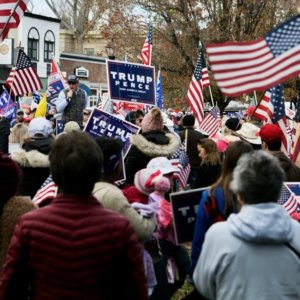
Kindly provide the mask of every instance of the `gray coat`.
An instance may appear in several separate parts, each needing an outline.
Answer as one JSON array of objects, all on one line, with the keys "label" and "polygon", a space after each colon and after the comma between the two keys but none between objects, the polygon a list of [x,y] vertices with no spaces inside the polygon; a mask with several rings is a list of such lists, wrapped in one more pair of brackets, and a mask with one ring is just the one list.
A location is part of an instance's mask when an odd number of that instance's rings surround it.
[{"label": "gray coat", "polygon": [[[235,299],[252,300],[275,300],[300,299],[300,224],[290,218],[286,211],[279,204],[273,203],[251,205],[244,205],[239,214],[232,214],[227,221],[214,224],[207,232],[202,251],[194,272],[194,284],[201,294],[209,299],[231,300]],[[286,245],[292,245],[297,254]]]}]

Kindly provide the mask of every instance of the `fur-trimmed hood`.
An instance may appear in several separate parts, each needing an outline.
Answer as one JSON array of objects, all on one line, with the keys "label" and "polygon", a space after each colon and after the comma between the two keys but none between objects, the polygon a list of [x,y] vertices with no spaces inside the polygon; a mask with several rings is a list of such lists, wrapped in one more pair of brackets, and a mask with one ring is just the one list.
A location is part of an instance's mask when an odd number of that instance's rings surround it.
[{"label": "fur-trimmed hood", "polygon": [[22,167],[45,168],[50,166],[48,155],[46,155],[36,150],[26,151],[22,149],[19,149],[11,154],[11,158],[16,162]]},{"label": "fur-trimmed hood", "polygon": [[156,157],[160,156],[169,157],[176,151],[180,144],[180,140],[174,134],[170,133],[166,133],[165,136],[169,141],[167,144],[159,144],[152,142],[148,140],[141,134],[132,135],[131,138],[131,143],[140,151],[146,155],[150,157]]}]

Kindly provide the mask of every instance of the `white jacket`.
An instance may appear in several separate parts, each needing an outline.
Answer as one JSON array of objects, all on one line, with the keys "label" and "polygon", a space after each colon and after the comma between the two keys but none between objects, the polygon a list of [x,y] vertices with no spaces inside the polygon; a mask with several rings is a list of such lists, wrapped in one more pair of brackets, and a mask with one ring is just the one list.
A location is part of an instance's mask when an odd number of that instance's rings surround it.
[{"label": "white jacket", "polygon": [[[194,272],[194,284],[201,294],[209,299],[232,300],[271,300],[300,299],[300,224],[290,218],[286,211],[279,204],[273,203],[251,205],[244,205],[238,214],[232,214],[226,222],[219,222],[210,227],[206,235],[202,251]],[[298,256],[286,245],[292,245]]]}]

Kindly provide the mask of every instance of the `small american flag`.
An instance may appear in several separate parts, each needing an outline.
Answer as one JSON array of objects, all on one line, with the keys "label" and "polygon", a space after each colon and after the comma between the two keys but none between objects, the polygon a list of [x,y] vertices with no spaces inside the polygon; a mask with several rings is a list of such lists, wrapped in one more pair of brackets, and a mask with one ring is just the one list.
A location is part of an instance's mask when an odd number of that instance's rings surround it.
[{"label": "small american flag", "polygon": [[268,90],[264,95],[262,100],[254,112],[253,116],[267,123],[271,123],[276,124],[280,127],[283,133],[282,145],[282,149],[287,155],[289,152],[290,138],[287,129],[287,124],[286,120],[284,100],[283,91],[283,86],[284,85],[280,84]]},{"label": "small american flag", "polygon": [[263,37],[253,41],[247,42],[233,42],[207,45],[207,51],[211,68],[215,79],[223,94],[229,96],[235,96],[248,93],[255,90],[266,90],[273,86],[289,79],[299,74],[300,27],[300,14],[283,23]]},{"label": "small american flag", "polygon": [[205,117],[201,123],[200,122],[199,128],[202,132],[203,131],[209,135],[213,135],[219,130],[221,123],[220,111],[218,107],[216,106],[211,109],[211,110]]},{"label": "small american flag", "polygon": [[289,214],[296,212],[299,205],[297,200],[295,194],[289,190],[286,186],[283,186],[281,192],[280,197],[278,201],[279,204],[282,205]]},{"label": "small american flag", "polygon": [[17,28],[23,15],[26,10],[29,0],[0,0],[0,16],[1,14],[0,23],[0,43],[5,39],[8,34],[9,30],[12,28]]},{"label": "small american flag", "polygon": [[190,168],[189,158],[185,150],[185,145],[183,142],[181,145],[175,152],[171,157],[170,160],[173,163],[171,164],[175,166],[178,168],[178,172],[174,172],[174,179],[178,179],[179,183],[180,189],[184,189],[186,186],[187,181],[190,173],[191,167]]},{"label": "small american flag", "polygon": [[152,49],[152,24],[149,24],[148,27],[148,34],[147,38],[146,38],[142,49],[140,54],[140,58],[142,61],[144,65],[151,65]]},{"label": "small american flag", "polygon": [[43,88],[42,83],[38,75],[29,58],[21,48],[19,51],[16,67],[12,68],[12,69],[5,83],[10,89],[13,95],[17,96],[18,95],[22,96],[27,93],[33,92],[39,90]]},{"label": "small american flag", "polygon": [[40,189],[38,190],[36,194],[32,200],[33,203],[38,206],[42,206],[42,203],[46,200],[52,199],[56,197],[58,190],[58,188],[54,182],[51,175],[45,180]]},{"label": "small american flag", "polygon": [[200,124],[204,117],[204,110],[203,89],[206,85],[210,85],[209,84],[207,69],[203,53],[203,49],[201,48],[197,61],[196,66],[188,90],[186,98],[189,104],[198,124]]}]

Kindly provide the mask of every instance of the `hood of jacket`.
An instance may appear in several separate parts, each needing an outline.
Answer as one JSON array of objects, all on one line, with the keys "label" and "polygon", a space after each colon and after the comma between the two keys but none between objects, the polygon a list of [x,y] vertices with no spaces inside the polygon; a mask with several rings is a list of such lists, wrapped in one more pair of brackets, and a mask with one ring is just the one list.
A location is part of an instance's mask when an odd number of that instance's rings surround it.
[{"label": "hood of jacket", "polygon": [[246,241],[256,243],[271,243],[278,244],[288,242],[290,242],[294,234],[292,227],[292,220],[291,218],[282,206],[276,203],[260,203],[262,204],[244,205],[238,214],[231,214],[228,220],[228,226],[231,233],[235,236]]},{"label": "hood of jacket", "polygon": [[48,156],[36,150],[26,151],[23,149],[18,149],[18,150],[12,153],[11,154],[11,158],[16,162],[22,167],[26,167],[43,168],[49,167],[50,164]]},{"label": "hood of jacket", "polygon": [[[180,144],[180,140],[174,134],[170,133],[154,134],[145,136],[141,134],[131,135],[131,143],[140,151],[146,155],[150,157],[156,157],[160,156],[169,157],[176,151]],[[151,136],[151,141],[150,139]]]}]

